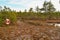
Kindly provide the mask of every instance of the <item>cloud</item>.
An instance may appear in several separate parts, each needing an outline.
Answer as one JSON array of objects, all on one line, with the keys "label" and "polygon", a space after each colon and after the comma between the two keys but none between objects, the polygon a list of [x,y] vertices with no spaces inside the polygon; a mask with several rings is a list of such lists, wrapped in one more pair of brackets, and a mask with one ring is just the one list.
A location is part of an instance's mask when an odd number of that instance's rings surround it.
[{"label": "cloud", "polygon": [[60,5],[59,0],[51,0],[54,6],[57,10],[57,11],[60,10]]},{"label": "cloud", "polygon": [[[31,7],[35,9],[36,6],[39,6],[40,8],[44,5],[42,5],[45,0],[3,0],[5,1],[1,0],[0,1],[0,3],[3,3],[0,5],[5,5],[11,8],[12,9],[19,10],[23,10],[31,8]],[[51,0],[55,7],[57,10],[60,10],[59,7],[60,7],[59,0]],[[46,0],[46,1],[50,1],[50,0]]]},{"label": "cloud", "polygon": [[[14,7],[18,6],[17,10],[18,8],[20,9],[24,9],[22,8],[27,9],[28,9],[32,7],[33,8],[37,7],[35,6],[40,6],[41,7],[44,0],[40,1],[41,0],[8,0],[8,4],[13,5],[11,6],[15,5],[17,5]],[[11,7],[11,8],[12,8],[13,7]],[[19,7],[20,7],[21,8],[19,8]],[[17,8],[15,8],[15,9],[16,9]]]}]

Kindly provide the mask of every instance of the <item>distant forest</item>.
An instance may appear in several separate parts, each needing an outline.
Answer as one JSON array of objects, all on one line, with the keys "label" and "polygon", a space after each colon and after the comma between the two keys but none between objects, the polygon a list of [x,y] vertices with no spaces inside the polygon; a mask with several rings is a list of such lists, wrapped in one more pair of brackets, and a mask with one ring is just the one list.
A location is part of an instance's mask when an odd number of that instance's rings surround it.
[{"label": "distant forest", "polygon": [[41,8],[39,8],[39,6],[36,7],[34,12],[33,8],[30,8],[27,13],[27,9],[26,8],[24,12],[20,11],[19,12],[12,10],[9,8],[5,6],[4,6],[3,10],[1,6],[0,7],[0,26],[5,25],[5,21],[8,17],[9,20],[10,18],[11,24],[15,24],[17,20],[21,20],[19,19],[24,20],[24,19],[27,20],[53,20],[51,19],[55,20],[60,19],[60,12],[59,11],[55,11],[57,10],[55,9],[53,4],[50,2],[46,2],[46,0],[43,4],[43,7]]}]

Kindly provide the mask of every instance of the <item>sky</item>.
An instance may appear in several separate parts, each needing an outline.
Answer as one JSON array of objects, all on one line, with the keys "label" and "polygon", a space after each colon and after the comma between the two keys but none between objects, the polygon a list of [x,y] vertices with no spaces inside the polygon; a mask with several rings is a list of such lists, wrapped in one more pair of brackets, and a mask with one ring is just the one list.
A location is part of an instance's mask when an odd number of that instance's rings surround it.
[{"label": "sky", "polygon": [[[38,6],[40,7],[38,8],[42,8],[43,6],[43,4],[45,0],[0,0],[0,6],[3,6],[1,7],[6,6],[12,9],[13,11],[13,9],[17,11],[21,11],[20,10],[24,11],[25,9],[29,10],[29,8],[31,8],[35,9],[37,5]],[[51,1],[54,6],[58,12],[59,10],[60,12],[60,7],[59,0],[51,0]],[[50,1],[50,0],[46,0],[46,1]]]}]

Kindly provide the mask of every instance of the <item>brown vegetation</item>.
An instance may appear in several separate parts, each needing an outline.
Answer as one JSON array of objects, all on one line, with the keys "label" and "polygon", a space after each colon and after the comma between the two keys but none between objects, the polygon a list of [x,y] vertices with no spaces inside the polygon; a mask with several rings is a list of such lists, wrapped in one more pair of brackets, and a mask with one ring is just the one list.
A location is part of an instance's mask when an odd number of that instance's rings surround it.
[{"label": "brown vegetation", "polygon": [[[15,26],[9,26],[9,27],[0,27],[0,40],[29,40],[30,39],[30,40],[60,40],[60,32],[58,27],[50,26],[49,25],[47,26],[47,25],[43,25],[46,22],[40,21],[39,20],[37,21],[37,20],[27,20],[27,21],[25,20],[24,22],[23,21],[19,21],[17,23]],[[37,24],[37,23],[39,23]],[[43,23],[43,24],[42,24]],[[18,25],[17,24],[18,24]],[[39,25],[38,25],[39,24]],[[36,26],[37,25],[37,26]]]}]

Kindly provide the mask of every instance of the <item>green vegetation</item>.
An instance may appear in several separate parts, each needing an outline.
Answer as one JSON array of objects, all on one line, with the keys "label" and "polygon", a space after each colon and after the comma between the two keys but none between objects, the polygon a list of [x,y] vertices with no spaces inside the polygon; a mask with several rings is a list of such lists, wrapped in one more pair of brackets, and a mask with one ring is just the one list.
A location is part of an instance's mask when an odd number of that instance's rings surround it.
[{"label": "green vegetation", "polygon": [[1,8],[3,7],[0,7],[0,26],[5,25],[5,22],[6,18],[10,19],[11,23],[11,24],[15,24],[17,20],[21,19],[25,20],[23,19],[34,20],[38,20],[36,19],[41,20],[47,20],[56,19],[60,19],[60,12],[57,12],[52,3],[50,2],[44,2],[44,3],[42,8],[39,8],[39,6],[37,6],[35,11],[34,12],[33,8],[30,8],[28,12],[27,12],[26,8],[24,12],[18,11],[20,12],[13,11],[9,8],[5,6],[4,5],[4,9]]},{"label": "green vegetation", "polygon": [[7,6],[4,6],[4,10],[3,8],[0,12],[0,26],[5,25],[6,18],[7,20],[8,18],[11,22],[11,24],[14,24],[17,20],[17,16],[15,11],[11,11],[11,9],[6,7]]}]

